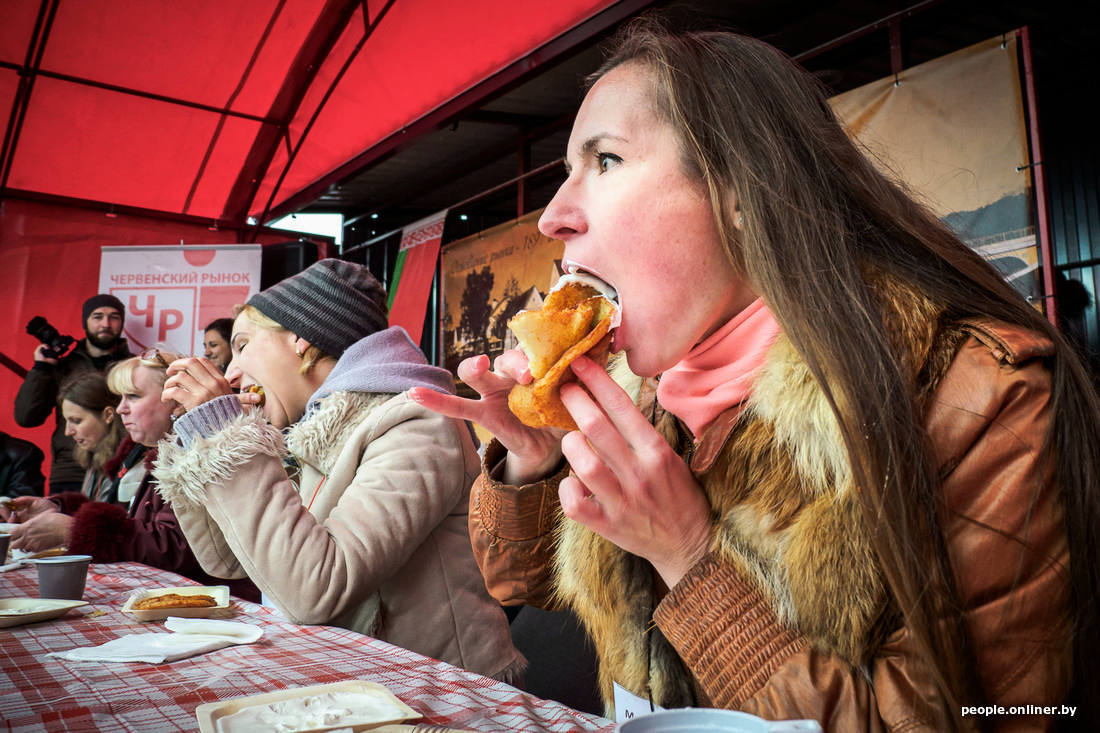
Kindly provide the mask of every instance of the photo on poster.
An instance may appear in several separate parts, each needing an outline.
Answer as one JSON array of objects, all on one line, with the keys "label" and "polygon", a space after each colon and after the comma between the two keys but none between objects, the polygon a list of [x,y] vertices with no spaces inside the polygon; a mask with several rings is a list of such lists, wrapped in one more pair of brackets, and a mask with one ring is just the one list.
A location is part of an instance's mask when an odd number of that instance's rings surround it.
[{"label": "photo on poster", "polygon": [[541,210],[444,246],[442,254],[443,295],[442,324],[445,368],[454,373],[463,359],[485,353],[492,359],[515,344],[506,322],[519,311],[539,308],[549,289],[560,276],[564,243],[541,234],[536,227]]},{"label": "photo on poster", "polygon": [[895,180],[925,204],[967,244],[992,263],[1021,294],[1038,304],[1041,300],[1033,206],[1034,196],[1015,34],[1008,34],[987,40],[830,98],[831,106],[847,129],[886,176]]}]

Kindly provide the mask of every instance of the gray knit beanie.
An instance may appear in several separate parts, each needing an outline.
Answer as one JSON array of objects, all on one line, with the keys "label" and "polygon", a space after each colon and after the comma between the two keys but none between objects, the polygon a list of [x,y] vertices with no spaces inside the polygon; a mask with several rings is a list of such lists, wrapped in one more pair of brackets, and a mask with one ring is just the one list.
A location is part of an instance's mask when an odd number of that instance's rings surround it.
[{"label": "gray knit beanie", "polygon": [[330,258],[318,261],[302,272],[281,281],[250,298],[247,303],[329,355],[339,357],[347,347],[365,337],[388,327],[385,289],[366,267],[337,259]]}]

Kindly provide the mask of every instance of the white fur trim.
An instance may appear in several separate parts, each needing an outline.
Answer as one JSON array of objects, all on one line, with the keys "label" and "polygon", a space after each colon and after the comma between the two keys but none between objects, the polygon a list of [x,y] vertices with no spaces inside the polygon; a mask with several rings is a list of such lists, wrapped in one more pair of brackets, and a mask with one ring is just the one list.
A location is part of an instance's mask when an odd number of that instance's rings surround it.
[{"label": "white fur trim", "polygon": [[288,431],[286,438],[287,447],[293,455],[326,474],[330,471],[344,448],[351,433],[359,427],[374,408],[394,398],[394,394],[373,394],[353,392],[335,392],[322,400],[319,408],[305,420],[299,422]]},{"label": "white fur trim", "polygon": [[202,505],[205,501],[206,485],[229,480],[239,467],[256,455],[267,455],[282,459],[287,454],[283,434],[268,422],[256,411],[250,411],[236,417],[215,435],[208,438],[197,438],[188,450],[180,447],[173,436],[161,441],[154,470],[158,480],[158,490],[167,501],[184,505]]}]

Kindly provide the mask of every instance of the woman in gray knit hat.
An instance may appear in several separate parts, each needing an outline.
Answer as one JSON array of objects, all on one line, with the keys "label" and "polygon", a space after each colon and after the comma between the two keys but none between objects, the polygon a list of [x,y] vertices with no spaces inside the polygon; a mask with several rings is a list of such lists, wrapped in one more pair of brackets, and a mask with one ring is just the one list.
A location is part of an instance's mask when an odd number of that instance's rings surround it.
[{"label": "woman in gray knit hat", "polygon": [[[340,625],[504,681],[517,681],[526,661],[512,645],[505,614],[488,595],[473,557],[467,529],[468,490],[480,467],[470,432],[463,422],[440,416],[407,399],[406,391],[418,386],[450,394],[454,381],[447,371],[430,365],[402,328],[387,326],[384,288],[363,266],[328,258],[252,297],[235,319],[231,341],[233,358],[224,374],[204,357],[183,358],[171,364],[163,398],[176,400],[189,411],[176,421],[175,438],[161,444],[156,475],[205,571],[222,578],[250,577],[267,599],[295,623]],[[295,479],[288,478],[287,463],[300,469]]]}]

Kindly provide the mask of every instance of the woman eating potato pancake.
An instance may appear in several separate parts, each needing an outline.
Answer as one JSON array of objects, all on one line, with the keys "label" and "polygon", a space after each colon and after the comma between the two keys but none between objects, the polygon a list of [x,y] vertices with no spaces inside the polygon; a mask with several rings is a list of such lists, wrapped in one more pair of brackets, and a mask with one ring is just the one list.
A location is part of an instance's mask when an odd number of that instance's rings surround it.
[{"label": "woman eating potato pancake", "polygon": [[[578,428],[567,433],[524,425],[507,409],[507,393],[530,379],[527,356],[517,351],[463,361],[458,375],[482,396],[474,401],[414,389],[412,398],[445,414],[477,421],[495,435],[471,500],[472,540],[490,589],[505,604],[570,605],[586,625],[600,657],[600,683],[607,709],[700,706],[740,709],[770,719],[815,718],[828,730],[970,730],[963,711],[978,706],[1075,706],[1073,725],[1094,730],[1097,715],[1100,500],[1100,407],[1085,370],[1065,339],[989,265],[867,161],[837,121],[818,83],[791,60],[761,41],[726,33],[673,34],[637,25],[627,30],[580,106],[566,151],[567,177],[541,216],[540,231],[565,242],[565,270],[591,273],[615,288],[622,314],[610,344],[639,376],[659,379],[654,400],[639,405],[594,362],[579,356],[559,395]],[[978,721],[982,726],[1046,729],[1056,720],[1039,713]]]}]

